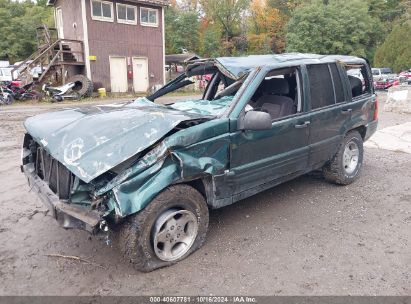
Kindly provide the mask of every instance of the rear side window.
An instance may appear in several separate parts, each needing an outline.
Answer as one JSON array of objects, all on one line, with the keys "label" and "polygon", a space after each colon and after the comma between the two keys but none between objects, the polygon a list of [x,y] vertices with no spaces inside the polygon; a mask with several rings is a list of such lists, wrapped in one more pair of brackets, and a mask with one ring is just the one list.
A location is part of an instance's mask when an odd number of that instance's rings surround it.
[{"label": "rear side window", "polygon": [[307,66],[309,79],[310,83],[311,107],[313,110],[316,109],[321,108],[335,104],[334,91],[332,79],[331,80],[328,64],[320,64],[316,65],[311,65]]},{"label": "rear side window", "polygon": [[329,64],[330,68],[334,85],[335,93],[335,99],[336,103],[340,103],[345,101],[344,90],[342,84],[341,77],[336,64]]}]

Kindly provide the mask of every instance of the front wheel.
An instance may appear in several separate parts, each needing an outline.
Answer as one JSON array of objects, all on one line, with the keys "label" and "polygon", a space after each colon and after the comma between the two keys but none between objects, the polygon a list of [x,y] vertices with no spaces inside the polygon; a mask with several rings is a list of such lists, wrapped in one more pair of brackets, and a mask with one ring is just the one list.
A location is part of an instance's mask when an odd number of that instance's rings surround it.
[{"label": "front wheel", "polygon": [[351,131],[346,134],[340,147],[333,159],[323,168],[323,174],[325,179],[336,184],[345,185],[351,184],[353,182],[359,177],[361,171],[363,160],[364,151],[363,146],[363,140],[358,131]]},{"label": "front wheel", "polygon": [[209,217],[207,205],[203,196],[196,190],[190,186],[181,184],[168,187],[162,192],[146,207],[141,211],[134,215],[130,216],[126,222],[121,226],[118,235],[119,245],[125,259],[132,263],[138,271],[147,272],[163,267],[169,266],[179,261],[184,259],[196,250],[201,247],[205,240],[208,227]]}]

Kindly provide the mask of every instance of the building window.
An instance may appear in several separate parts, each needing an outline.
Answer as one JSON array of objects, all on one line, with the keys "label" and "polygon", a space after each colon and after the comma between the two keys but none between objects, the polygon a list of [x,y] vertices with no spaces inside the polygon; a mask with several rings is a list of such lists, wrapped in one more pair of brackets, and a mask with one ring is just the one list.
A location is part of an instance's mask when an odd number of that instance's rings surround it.
[{"label": "building window", "polygon": [[158,27],[158,11],[157,9],[145,8],[142,7],[140,10],[140,21],[141,25],[145,26],[149,26]]},{"label": "building window", "polygon": [[137,7],[129,5],[121,4],[117,3],[116,5],[117,15],[117,22],[119,23],[132,24],[137,24],[136,11],[137,13]]},{"label": "building window", "polygon": [[90,2],[92,3],[91,7],[92,15],[92,19],[94,20],[107,21],[113,22],[113,3],[105,1],[101,1],[93,0]]}]

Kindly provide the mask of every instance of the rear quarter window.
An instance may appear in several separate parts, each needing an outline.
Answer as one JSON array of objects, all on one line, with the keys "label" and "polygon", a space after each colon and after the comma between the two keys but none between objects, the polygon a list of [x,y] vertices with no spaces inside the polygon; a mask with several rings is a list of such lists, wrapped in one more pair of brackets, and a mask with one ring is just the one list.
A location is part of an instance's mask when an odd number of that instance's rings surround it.
[{"label": "rear quarter window", "polygon": [[[363,96],[371,94],[373,92],[372,87],[371,77],[369,75],[369,70],[366,65],[345,65],[345,69],[347,76],[347,85],[353,99]],[[360,75],[353,75],[349,72],[354,69],[360,69]],[[371,73],[374,73],[373,69]]]}]

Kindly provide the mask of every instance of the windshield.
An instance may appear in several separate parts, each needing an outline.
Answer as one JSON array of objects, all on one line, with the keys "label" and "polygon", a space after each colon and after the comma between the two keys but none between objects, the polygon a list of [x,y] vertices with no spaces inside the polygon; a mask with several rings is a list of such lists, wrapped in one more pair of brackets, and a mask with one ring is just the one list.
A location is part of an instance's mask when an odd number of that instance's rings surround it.
[{"label": "windshield", "polygon": [[377,69],[379,68],[374,68],[372,69],[372,73],[375,77],[375,75],[381,75],[392,74],[392,70],[389,68],[383,68]]},{"label": "windshield", "polygon": [[[147,100],[154,101],[160,99],[158,102],[166,105],[171,108],[196,114],[216,116],[220,115],[228,107],[243,84],[245,79],[248,74],[244,74],[239,80],[233,80],[219,71],[216,67],[209,64],[203,66],[200,64],[196,68],[182,74],[151,95],[147,96]],[[182,98],[174,95],[184,96]]]},{"label": "windshield", "polygon": [[229,106],[234,98],[234,96],[226,96],[219,99],[211,100],[212,101],[206,100],[190,100],[176,103],[169,106],[171,108],[195,114],[217,116],[223,113],[226,107]]},{"label": "windshield", "polygon": [[393,71],[389,68],[382,68],[381,70],[381,74],[391,74],[392,72]]}]

